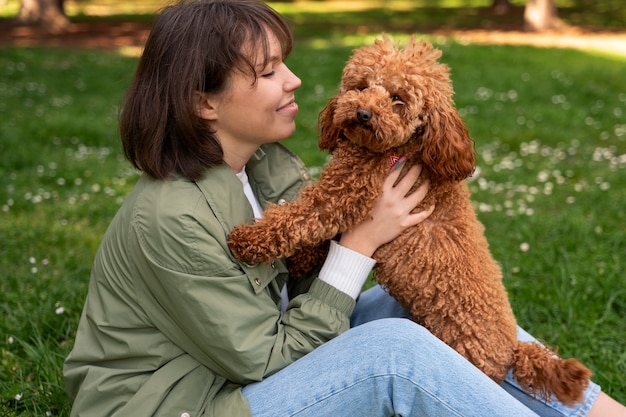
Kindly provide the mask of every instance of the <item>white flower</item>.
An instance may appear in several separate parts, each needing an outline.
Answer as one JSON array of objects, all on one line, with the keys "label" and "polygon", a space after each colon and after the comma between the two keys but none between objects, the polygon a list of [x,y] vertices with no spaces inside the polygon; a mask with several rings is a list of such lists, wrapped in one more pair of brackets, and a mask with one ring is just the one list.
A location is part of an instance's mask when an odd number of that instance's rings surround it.
[{"label": "white flower", "polygon": [[528,251],[530,247],[528,243],[526,242],[524,242],[520,244],[520,249],[522,252],[526,252]]}]

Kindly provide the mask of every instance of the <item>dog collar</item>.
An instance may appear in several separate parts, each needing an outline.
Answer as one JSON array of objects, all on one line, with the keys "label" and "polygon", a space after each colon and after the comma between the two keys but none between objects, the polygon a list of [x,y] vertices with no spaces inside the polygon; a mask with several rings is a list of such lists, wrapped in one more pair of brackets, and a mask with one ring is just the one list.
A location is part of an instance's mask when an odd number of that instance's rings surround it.
[{"label": "dog collar", "polygon": [[390,170],[394,170],[400,163],[404,162],[404,160],[402,156],[394,152],[389,156],[389,158]]}]

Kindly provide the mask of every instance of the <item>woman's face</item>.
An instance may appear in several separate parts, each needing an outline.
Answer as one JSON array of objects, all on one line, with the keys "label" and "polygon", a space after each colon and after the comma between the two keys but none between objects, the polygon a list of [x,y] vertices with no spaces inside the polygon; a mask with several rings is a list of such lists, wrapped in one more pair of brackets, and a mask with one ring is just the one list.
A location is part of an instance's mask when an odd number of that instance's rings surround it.
[{"label": "woman's face", "polygon": [[[272,60],[264,67],[260,64],[256,66],[257,80],[255,84],[251,75],[236,71],[231,76],[226,90],[208,98],[214,111],[209,119],[224,150],[224,160],[228,163],[232,152],[249,156],[257,150],[260,145],[282,140],[292,135],[295,130],[295,120],[298,110],[294,93],[301,84],[301,80],[292,73],[282,60],[282,50],[280,44],[274,35],[270,34],[270,49]],[[251,48],[253,53],[257,54],[255,63],[263,63],[263,54]]]}]

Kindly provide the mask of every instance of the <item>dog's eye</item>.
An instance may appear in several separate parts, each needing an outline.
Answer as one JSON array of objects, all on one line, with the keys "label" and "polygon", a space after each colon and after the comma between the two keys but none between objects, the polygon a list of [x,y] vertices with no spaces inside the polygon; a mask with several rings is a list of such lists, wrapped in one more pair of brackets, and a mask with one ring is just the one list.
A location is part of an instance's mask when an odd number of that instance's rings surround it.
[{"label": "dog's eye", "polygon": [[401,104],[402,100],[401,97],[398,95],[394,95],[396,94],[392,95],[391,96],[391,101],[395,103],[398,102],[400,102]]},{"label": "dog's eye", "polygon": [[367,89],[369,87],[365,85],[363,86],[358,86],[357,89],[359,91],[363,91]]}]

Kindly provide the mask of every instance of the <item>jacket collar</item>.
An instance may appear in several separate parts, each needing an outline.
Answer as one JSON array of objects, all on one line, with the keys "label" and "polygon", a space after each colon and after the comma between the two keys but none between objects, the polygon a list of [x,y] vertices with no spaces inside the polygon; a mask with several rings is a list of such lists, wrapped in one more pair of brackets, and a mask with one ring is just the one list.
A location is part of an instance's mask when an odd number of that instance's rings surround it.
[{"label": "jacket collar", "polygon": [[[278,203],[282,200],[290,201],[296,198],[301,188],[309,182],[310,176],[302,161],[289,150],[280,144],[275,143],[262,146],[251,158],[246,167],[250,183],[263,208],[267,207],[268,202]],[[243,191],[242,183],[225,163],[208,170],[203,178],[196,183],[214,214],[223,227],[227,234],[237,225],[245,222],[250,223],[254,220],[253,212]]]}]

